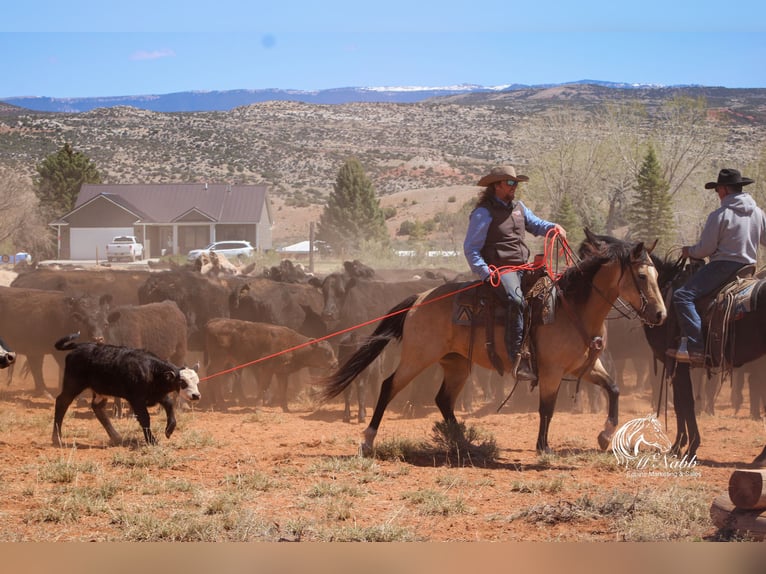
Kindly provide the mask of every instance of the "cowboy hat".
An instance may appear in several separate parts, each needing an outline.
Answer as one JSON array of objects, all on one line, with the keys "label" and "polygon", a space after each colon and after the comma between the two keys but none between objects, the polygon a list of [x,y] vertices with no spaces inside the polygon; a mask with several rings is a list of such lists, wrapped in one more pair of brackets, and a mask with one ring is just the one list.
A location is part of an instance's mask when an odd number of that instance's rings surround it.
[{"label": "cowboy hat", "polygon": [[528,176],[524,175],[517,175],[513,166],[498,166],[491,168],[490,173],[486,175],[479,180],[478,185],[485,187],[495,182],[510,179],[519,182],[525,182],[529,180]]},{"label": "cowboy hat", "polygon": [[709,182],[704,185],[705,189],[715,189],[718,185],[739,186],[739,187],[753,183],[754,180],[746,177],[742,177],[740,172],[735,169],[728,169],[726,168],[719,171],[717,182]]}]

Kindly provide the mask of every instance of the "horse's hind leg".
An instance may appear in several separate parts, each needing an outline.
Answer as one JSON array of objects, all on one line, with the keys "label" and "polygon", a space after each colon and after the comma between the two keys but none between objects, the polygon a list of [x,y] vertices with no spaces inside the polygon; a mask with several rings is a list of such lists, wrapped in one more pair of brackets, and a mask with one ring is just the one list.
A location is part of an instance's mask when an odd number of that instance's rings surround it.
[{"label": "horse's hind leg", "polygon": [[373,443],[386,408],[393,398],[403,389],[421,372],[429,365],[427,363],[423,364],[413,365],[412,362],[406,363],[402,361],[396,371],[382,382],[377,402],[369,424],[364,433],[364,440],[360,447],[360,453],[364,456],[371,456],[373,452]]},{"label": "horse's hind leg", "polygon": [[455,354],[450,354],[443,358],[440,362],[444,372],[444,377],[439,390],[436,396],[435,401],[445,421],[449,422],[456,421],[454,410],[457,399],[461,391],[464,387],[470,373],[470,363],[465,357]]}]

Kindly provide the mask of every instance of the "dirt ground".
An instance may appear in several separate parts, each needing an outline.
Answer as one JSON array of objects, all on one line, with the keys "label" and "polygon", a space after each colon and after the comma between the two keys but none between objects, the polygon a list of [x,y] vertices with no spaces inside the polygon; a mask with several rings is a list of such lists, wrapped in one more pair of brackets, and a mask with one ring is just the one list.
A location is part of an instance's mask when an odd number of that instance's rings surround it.
[{"label": "dirt ground", "polygon": [[[459,411],[458,418],[486,440],[494,440],[498,451],[495,461],[466,460],[422,450],[421,456],[404,460],[396,456],[359,459],[356,452],[365,424],[342,422],[340,402],[317,408],[303,392],[294,397],[289,414],[276,407],[256,405],[233,406],[226,412],[195,410],[179,412],[179,427],[170,439],[164,438],[164,413],[152,412],[152,426],[161,439],[158,447],[143,447],[135,419],[120,419],[115,423],[128,444],[113,447],[86,404],[71,407],[62,430],[68,449],[51,447],[53,401],[32,395],[32,384],[17,370],[10,385],[0,372],[0,474],[3,486],[0,528],[2,541],[225,541],[256,540],[530,541],[717,540],[723,537],[708,517],[711,501],[726,491],[731,470],[750,462],[766,443],[764,423],[733,412],[727,386],[719,392],[715,415],[700,415],[702,445],[695,465],[650,473],[618,466],[612,454],[599,452],[595,437],[603,426],[605,414],[557,412],[549,436],[556,455],[540,456],[534,450],[538,421],[536,412],[513,412],[516,396],[497,414],[498,403],[477,393],[471,411]],[[433,424],[441,418],[434,406],[423,406],[414,418],[397,409],[386,412],[376,444],[392,452],[398,444],[432,445]],[[650,413],[649,393],[626,385],[621,404],[621,423]],[[53,391],[58,367],[47,362],[45,377]],[[669,409],[667,435],[674,437],[673,408]]]}]

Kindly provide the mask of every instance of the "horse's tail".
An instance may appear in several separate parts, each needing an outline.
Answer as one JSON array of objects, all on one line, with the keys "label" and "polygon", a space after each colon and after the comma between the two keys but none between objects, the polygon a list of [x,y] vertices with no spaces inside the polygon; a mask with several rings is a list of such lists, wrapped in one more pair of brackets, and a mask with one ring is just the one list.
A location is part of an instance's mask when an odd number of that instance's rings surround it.
[{"label": "horse's tail", "polygon": [[72,350],[78,347],[80,345],[74,342],[74,339],[78,338],[81,333],[77,332],[66,336],[62,338],[55,342],[54,347],[59,350]]},{"label": "horse's tail", "polygon": [[319,401],[324,402],[337,396],[345,390],[352,381],[380,355],[388,343],[393,339],[401,340],[403,332],[403,327],[409,310],[417,299],[418,295],[412,295],[388,311],[387,315],[379,324],[373,333],[362,341],[357,351],[332,375],[320,380],[316,383],[320,388],[318,395]]}]

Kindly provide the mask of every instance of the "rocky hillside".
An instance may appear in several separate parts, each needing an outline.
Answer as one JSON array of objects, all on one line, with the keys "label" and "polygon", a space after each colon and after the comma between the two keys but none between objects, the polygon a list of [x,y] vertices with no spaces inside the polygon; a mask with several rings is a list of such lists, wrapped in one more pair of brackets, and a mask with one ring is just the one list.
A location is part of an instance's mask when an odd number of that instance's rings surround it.
[{"label": "rocky hillside", "polygon": [[[719,88],[625,89],[578,85],[443,97],[411,104],[369,103],[325,105],[280,101],[263,102],[223,112],[158,113],[127,107],[102,108],[79,114],[33,112],[5,104],[0,107],[0,165],[31,176],[37,163],[67,142],[93,159],[107,183],[200,181],[221,181],[270,184],[277,209],[319,207],[332,189],[338,169],[349,156],[358,157],[382,197],[404,194],[412,203],[417,191],[472,186],[491,164],[512,163],[529,174],[542,155],[555,148],[564,139],[602,137],[604,128],[587,121],[587,114],[603,110],[607,104],[629,103],[644,106],[647,116],[640,129],[654,137],[663,133],[663,104],[678,95],[705,99],[711,123],[725,127],[717,156],[747,164],[759,157],[766,137],[766,90],[740,90]],[[565,124],[555,118],[563,113],[568,119]],[[704,165],[704,175],[709,175],[711,165]]]}]

